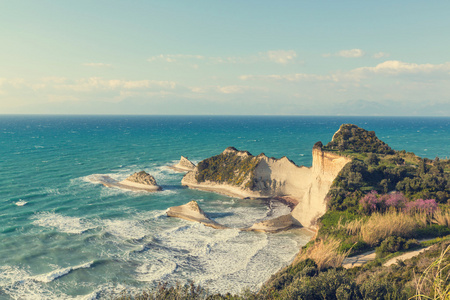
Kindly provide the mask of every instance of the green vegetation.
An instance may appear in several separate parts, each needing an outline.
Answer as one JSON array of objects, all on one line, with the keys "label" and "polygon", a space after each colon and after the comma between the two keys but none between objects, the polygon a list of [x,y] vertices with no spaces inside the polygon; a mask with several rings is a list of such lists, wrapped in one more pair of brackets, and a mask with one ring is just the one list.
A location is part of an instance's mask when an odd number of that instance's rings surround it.
[{"label": "green vegetation", "polygon": [[434,199],[440,203],[446,203],[450,198],[450,161],[446,160],[421,158],[405,151],[395,151],[377,138],[373,132],[369,132],[354,125],[346,124],[336,133],[332,141],[322,148],[326,151],[337,151],[341,154],[351,157],[352,161],[343,168],[334,181],[328,195],[328,205],[330,210],[348,211],[354,213],[358,213],[360,199],[364,195],[373,190],[379,193],[387,193],[394,190],[402,193],[411,200],[420,199]]},{"label": "green vegetation", "polygon": [[233,148],[227,148],[232,150],[201,161],[198,165],[198,173],[196,176],[197,181],[200,182],[211,181],[229,184],[239,186],[243,185],[248,188],[253,188],[254,182],[254,178],[253,173],[259,162],[260,162],[260,158],[254,156],[247,152],[242,155],[243,152],[239,152]]},{"label": "green vegetation", "polygon": [[322,149],[327,150],[333,150],[344,151],[348,150],[360,153],[365,152],[384,154],[393,154],[394,152],[389,146],[377,138],[374,131],[368,131],[358,127],[358,126],[351,124],[343,124],[333,137],[333,140],[329,143]]},{"label": "green vegetation", "polygon": [[[377,138],[373,132],[369,132],[354,125],[342,125],[331,142],[322,148],[326,151],[334,151],[353,159],[341,171],[335,179],[327,196],[328,211],[320,220],[318,238],[330,237],[340,240],[340,252],[350,251],[353,255],[378,247],[379,256],[386,256],[388,252],[404,250],[409,239],[450,235],[450,217],[446,209],[450,196],[450,185],[449,160],[436,160],[423,159],[405,151],[395,151]],[[442,208],[437,209],[438,203]]]},{"label": "green vegetation", "polygon": [[401,237],[394,236],[390,236],[381,242],[380,246],[376,248],[376,257],[379,258],[383,258],[387,256],[392,253],[395,253],[399,251],[413,250],[414,249],[420,247],[419,243],[415,239],[411,239],[407,240]]},{"label": "green vegetation", "polygon": [[[163,285],[155,290],[131,297],[127,295],[119,299],[450,299],[450,190],[450,160],[426,159],[404,151],[395,151],[377,138],[375,134],[350,124],[344,124],[334,136],[332,141],[325,146],[319,142],[314,146],[349,157],[353,160],[343,168],[334,181],[327,196],[328,210],[318,221],[319,229],[315,238],[302,248],[293,263],[273,275],[257,293],[245,292],[241,295],[230,295],[212,294],[200,287],[193,285],[170,287]],[[239,155],[235,152],[228,152],[203,161],[199,165],[198,181],[208,180],[252,187],[253,183],[253,171],[259,163],[258,158],[250,155]],[[345,256],[364,252],[375,249],[376,260],[359,267],[344,270],[341,265]],[[431,249],[409,260],[401,261],[388,267],[381,264],[403,252],[435,244]],[[437,237],[433,240],[419,243],[417,239]]]},{"label": "green vegetation", "polygon": [[379,259],[363,266],[350,269],[336,268],[319,268],[314,260],[306,259],[296,262],[282,269],[271,277],[257,293],[244,292],[240,295],[223,294],[209,294],[207,290],[193,284],[171,286],[161,285],[155,289],[140,293],[136,295],[130,295],[125,293],[117,299],[123,300],[136,299],[142,300],[153,299],[191,299],[206,299],[210,300],[229,299],[279,300],[290,299],[394,299],[449,299],[450,283],[449,279],[450,271],[450,264],[449,241],[441,241],[429,250],[409,260],[399,262],[388,267],[382,266],[383,260]]}]

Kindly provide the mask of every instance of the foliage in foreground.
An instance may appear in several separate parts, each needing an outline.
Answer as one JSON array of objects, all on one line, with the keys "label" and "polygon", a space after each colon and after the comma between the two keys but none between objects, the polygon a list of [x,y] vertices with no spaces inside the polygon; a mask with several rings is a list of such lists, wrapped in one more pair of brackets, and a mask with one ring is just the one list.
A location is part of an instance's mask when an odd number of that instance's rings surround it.
[{"label": "foliage in foreground", "polygon": [[117,299],[124,300],[137,299],[141,300],[160,299],[194,300],[199,299],[259,299],[263,300],[276,299],[394,299],[450,299],[450,282],[449,278],[450,272],[450,242],[446,241],[435,245],[429,250],[405,262],[399,262],[388,267],[383,267],[377,260],[373,263],[351,269],[335,268],[327,268],[320,270],[315,262],[309,258],[296,262],[274,274],[257,293],[247,292],[240,295],[207,294],[207,290],[193,284],[172,286],[160,285],[157,289],[140,293],[136,295],[123,295]]}]

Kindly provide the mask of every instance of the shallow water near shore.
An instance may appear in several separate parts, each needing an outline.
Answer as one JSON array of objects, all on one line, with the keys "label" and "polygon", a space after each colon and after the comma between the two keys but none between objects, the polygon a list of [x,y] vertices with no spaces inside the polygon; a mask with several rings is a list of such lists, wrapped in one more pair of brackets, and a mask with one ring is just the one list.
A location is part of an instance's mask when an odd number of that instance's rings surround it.
[{"label": "shallow water near shore", "polygon": [[[124,290],[137,291],[154,286],[161,281],[186,283],[191,279],[215,292],[239,293],[243,288],[255,290],[277,270],[291,262],[301,246],[307,243],[311,235],[307,230],[294,230],[273,234],[238,231],[270,215],[275,216],[285,214],[289,209],[281,203],[255,200],[243,200],[185,188],[179,184],[183,175],[167,168],[183,155],[196,163],[205,158],[218,154],[230,145],[256,155],[260,153],[279,158],[285,155],[299,165],[311,166],[311,147],[319,140],[326,144],[342,123],[353,123],[368,130],[374,130],[378,137],[397,150],[405,150],[429,158],[450,156],[450,118],[270,117],[105,116],[0,116],[0,299],[103,299]],[[105,187],[95,183],[95,176],[101,173],[119,181],[142,169],[153,175],[164,191],[155,193],[135,192]],[[195,223],[167,217],[165,211],[172,206],[184,204],[194,199],[216,222],[236,229],[217,230]]]}]

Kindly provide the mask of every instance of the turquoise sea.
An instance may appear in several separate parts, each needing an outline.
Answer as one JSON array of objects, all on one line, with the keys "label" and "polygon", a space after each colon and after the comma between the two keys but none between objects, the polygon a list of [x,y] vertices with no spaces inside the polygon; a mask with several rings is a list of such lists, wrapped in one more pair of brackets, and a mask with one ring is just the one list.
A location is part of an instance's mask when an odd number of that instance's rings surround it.
[{"label": "turquoise sea", "polygon": [[[195,162],[220,153],[229,146],[279,158],[285,155],[299,165],[311,166],[311,148],[317,140],[327,143],[342,123],[351,123],[376,132],[377,136],[396,150],[405,150],[430,159],[450,157],[450,118],[334,117],[130,116],[4,116],[0,117],[0,299],[105,299],[126,289],[132,292],[154,286],[160,281],[187,283],[190,279],[216,292],[240,292],[243,288],[256,289],[281,267],[290,263],[299,249],[310,237],[310,233],[299,229],[275,234],[241,232],[237,228],[247,226],[270,215],[285,214],[289,209],[280,203],[238,199],[184,188],[180,184],[183,174],[167,169],[183,155]],[[117,179],[122,179],[142,169],[153,175],[164,190],[158,193],[135,192],[104,187],[92,181],[96,174],[105,174]],[[217,230],[184,220],[166,217],[165,212],[169,207],[184,204],[194,199],[217,222],[237,229]]]}]

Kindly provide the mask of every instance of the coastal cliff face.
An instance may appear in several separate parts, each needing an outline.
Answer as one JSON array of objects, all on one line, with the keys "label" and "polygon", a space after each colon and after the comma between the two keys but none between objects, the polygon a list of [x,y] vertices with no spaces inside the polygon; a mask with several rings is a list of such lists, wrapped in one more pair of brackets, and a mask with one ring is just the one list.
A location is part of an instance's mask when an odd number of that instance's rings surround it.
[{"label": "coastal cliff face", "polygon": [[254,156],[247,152],[230,147],[220,154],[200,162],[197,167],[183,177],[182,184],[194,188],[217,192],[237,197],[279,197],[287,196],[295,199],[298,203],[292,212],[293,222],[306,227],[312,227],[316,219],[325,213],[326,209],[325,198],[334,179],[344,166],[350,159],[331,153],[322,151],[321,144],[313,147],[313,164],[310,168],[296,165],[286,157],[279,159],[270,158],[262,154]]},{"label": "coastal cliff face", "polygon": [[302,225],[308,227],[315,227],[316,220],[324,214],[327,208],[326,197],[333,181],[342,169],[352,159],[332,153],[323,151],[320,147],[313,147],[313,164],[308,177],[309,181],[305,181],[302,186],[306,188],[304,192],[299,198],[299,202],[292,212],[292,217]]}]

